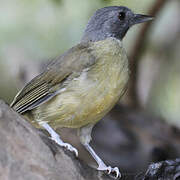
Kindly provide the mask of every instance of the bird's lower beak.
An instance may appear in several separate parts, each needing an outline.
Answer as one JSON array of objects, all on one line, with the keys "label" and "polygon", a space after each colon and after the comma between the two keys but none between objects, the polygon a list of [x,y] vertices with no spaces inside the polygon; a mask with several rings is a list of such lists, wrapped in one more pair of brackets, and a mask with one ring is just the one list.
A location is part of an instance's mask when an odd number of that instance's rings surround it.
[{"label": "bird's lower beak", "polygon": [[153,20],[153,16],[144,15],[140,14],[135,14],[131,21],[131,25],[133,25],[141,23],[148,21]]}]

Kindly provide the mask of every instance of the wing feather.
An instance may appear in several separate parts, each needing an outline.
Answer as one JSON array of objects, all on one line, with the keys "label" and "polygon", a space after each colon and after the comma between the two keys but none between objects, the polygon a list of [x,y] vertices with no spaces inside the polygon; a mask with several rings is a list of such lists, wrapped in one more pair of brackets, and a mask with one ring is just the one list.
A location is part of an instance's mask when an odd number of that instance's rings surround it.
[{"label": "wing feather", "polygon": [[17,94],[12,103],[11,106],[13,109],[20,113],[23,113],[27,111],[35,108],[41,104],[47,101],[56,95],[60,90],[62,82],[66,81],[69,76],[75,72],[81,72],[81,70],[94,64],[95,62],[95,58],[91,52],[91,49],[89,43],[84,43],[76,46],[72,48],[61,56],[56,59],[49,64],[44,72],[37,76],[32,80]]}]

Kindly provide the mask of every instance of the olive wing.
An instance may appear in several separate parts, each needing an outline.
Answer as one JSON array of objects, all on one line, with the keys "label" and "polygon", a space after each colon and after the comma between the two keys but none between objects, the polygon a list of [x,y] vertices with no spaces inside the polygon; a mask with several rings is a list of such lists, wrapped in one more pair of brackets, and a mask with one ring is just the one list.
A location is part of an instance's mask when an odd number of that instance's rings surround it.
[{"label": "olive wing", "polygon": [[59,57],[53,60],[47,67],[44,72],[37,76],[28,83],[16,96],[13,101],[11,105],[11,107],[19,113],[23,113],[29,110],[31,110],[44,103],[59,93],[62,87],[61,86],[62,82],[65,82],[69,76],[70,76],[74,73],[80,73],[83,69],[93,65],[96,61],[96,59],[92,52],[92,50],[89,43],[82,43],[72,48],[65,53]]}]

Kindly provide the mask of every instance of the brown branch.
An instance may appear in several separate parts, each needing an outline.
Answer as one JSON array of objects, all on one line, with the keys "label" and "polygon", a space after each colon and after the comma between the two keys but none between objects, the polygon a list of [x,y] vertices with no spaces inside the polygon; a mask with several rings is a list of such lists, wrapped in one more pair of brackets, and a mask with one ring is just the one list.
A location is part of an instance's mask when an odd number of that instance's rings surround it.
[{"label": "brown branch", "polygon": [[4,102],[0,100],[0,179],[3,180],[7,179],[20,180],[51,180],[49,179],[58,180],[108,180],[112,178],[104,174],[101,174],[97,171],[89,167],[84,163],[74,157],[73,154],[64,149],[63,149],[58,146],[45,135],[33,127],[21,117],[7,106]]},{"label": "brown branch", "polygon": [[[180,160],[176,160],[164,161],[157,164],[151,164],[146,172],[147,161],[150,162],[165,159],[173,159],[179,156],[180,138],[180,130],[170,126],[162,121],[146,115],[144,113],[132,110],[125,107],[116,106],[113,113],[110,116],[106,117],[108,121],[101,121],[100,128],[96,127],[95,132],[96,138],[92,138],[96,141],[96,147],[99,153],[107,161],[113,161],[120,167],[122,174],[122,180],[137,180],[160,179],[167,180],[179,177],[180,171]],[[81,180],[111,180],[112,178],[89,167],[80,160],[75,158],[72,153],[65,150],[58,146],[52,141],[42,132],[34,128],[20,116],[9,108],[4,102],[0,100],[0,167],[0,179],[26,180],[30,179],[34,180]],[[120,121],[112,120],[121,117],[123,121],[120,124]],[[113,136],[112,137],[112,132],[117,135]],[[144,175],[144,171],[147,173]]]},{"label": "brown branch", "polygon": [[[138,72],[138,68],[141,57],[143,55],[146,43],[147,43],[148,35],[149,35],[152,24],[153,21],[150,22],[145,24],[144,25],[139,33],[135,42],[136,42],[132,51],[130,54],[130,60],[131,76],[130,80],[129,87],[128,95],[130,100],[130,104],[133,106],[135,106],[139,107],[140,105],[139,98],[137,92],[137,85],[138,75],[137,77]],[[157,0],[154,5],[150,9],[148,14],[154,16],[155,18],[160,11],[161,11],[165,4],[168,0]]]}]

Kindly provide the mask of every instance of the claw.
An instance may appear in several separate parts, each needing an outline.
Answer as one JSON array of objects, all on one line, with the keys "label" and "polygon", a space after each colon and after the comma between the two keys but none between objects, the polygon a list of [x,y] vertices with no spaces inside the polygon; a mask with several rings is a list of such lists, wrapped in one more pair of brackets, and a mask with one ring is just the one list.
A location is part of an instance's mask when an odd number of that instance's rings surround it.
[{"label": "claw", "polygon": [[115,174],[115,179],[121,178],[121,174],[118,168],[118,167],[113,168],[110,166],[99,166],[97,169],[101,171],[106,171],[108,175],[109,174],[110,176],[111,173]]},{"label": "claw", "polygon": [[118,168],[116,167],[114,168],[112,168],[112,172],[115,172],[116,175],[115,176],[116,180],[117,178],[121,178],[121,174]]},{"label": "claw", "polygon": [[64,147],[75,154],[76,157],[78,157],[78,150],[71,145],[72,144],[65,143],[60,139],[56,137],[57,138],[51,137],[49,138],[54,141],[59,145],[62,147]]},{"label": "claw", "polygon": [[66,144],[65,142],[63,146],[70,151],[74,153],[77,158],[78,156],[78,150],[71,145],[67,143]]},{"label": "claw", "polygon": [[109,165],[107,168],[107,172],[109,175],[112,171],[112,169]]}]

